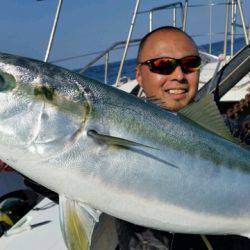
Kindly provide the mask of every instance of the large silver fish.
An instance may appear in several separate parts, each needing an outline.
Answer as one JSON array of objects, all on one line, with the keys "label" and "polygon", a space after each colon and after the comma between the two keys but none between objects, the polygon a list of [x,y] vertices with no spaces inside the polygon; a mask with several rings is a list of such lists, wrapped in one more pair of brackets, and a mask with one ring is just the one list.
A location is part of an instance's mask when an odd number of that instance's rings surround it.
[{"label": "large silver fish", "polygon": [[[207,96],[201,101],[190,106],[179,114],[174,114],[126,93],[58,67],[38,61],[6,54],[0,54],[0,158],[25,175],[59,194],[62,227],[68,248],[81,249],[90,247],[93,229],[101,212],[103,212],[133,223],[162,230],[187,233],[248,235],[250,231],[250,150],[233,142],[211,98]],[[77,231],[81,231],[78,243],[75,235]]]}]

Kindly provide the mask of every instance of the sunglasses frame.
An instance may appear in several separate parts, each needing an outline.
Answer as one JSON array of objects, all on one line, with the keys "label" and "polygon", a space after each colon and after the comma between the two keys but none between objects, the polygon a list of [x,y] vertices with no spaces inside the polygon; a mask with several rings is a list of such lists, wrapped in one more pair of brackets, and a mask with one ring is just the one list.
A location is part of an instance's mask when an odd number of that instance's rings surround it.
[{"label": "sunglasses frame", "polygon": [[[180,66],[182,70],[185,74],[187,74],[198,71],[201,65],[201,57],[198,55],[191,55],[178,59],[174,58],[165,56],[163,57],[156,58],[150,59],[140,63],[138,63],[138,67],[140,65],[144,65],[148,66],[150,71],[154,73],[165,75],[169,75],[173,73],[177,66]],[[174,61],[174,66],[173,70],[169,73],[161,73],[157,71],[154,71],[154,61],[161,59],[165,59],[164,58],[170,59]],[[200,60],[199,66],[195,68],[192,68],[196,70],[191,70],[186,72],[186,70],[183,65],[183,59],[190,58],[188,57],[192,57]]]}]

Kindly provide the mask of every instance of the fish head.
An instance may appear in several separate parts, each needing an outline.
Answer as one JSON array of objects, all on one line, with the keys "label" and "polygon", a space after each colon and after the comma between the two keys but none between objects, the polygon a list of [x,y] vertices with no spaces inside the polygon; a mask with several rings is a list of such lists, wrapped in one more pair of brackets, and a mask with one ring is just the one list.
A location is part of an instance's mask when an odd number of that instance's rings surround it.
[{"label": "fish head", "polygon": [[83,87],[78,82],[77,75],[52,65],[34,60],[12,55],[0,53],[0,158],[11,164],[15,159],[43,159],[59,153],[73,145],[78,139],[84,128],[86,117],[90,109],[88,99]]}]

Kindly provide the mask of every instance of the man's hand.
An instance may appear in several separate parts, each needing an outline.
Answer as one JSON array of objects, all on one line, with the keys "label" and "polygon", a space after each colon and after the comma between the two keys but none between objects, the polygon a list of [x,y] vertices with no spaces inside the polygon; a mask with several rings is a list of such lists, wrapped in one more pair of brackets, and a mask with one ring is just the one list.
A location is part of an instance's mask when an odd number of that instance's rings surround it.
[{"label": "man's hand", "polygon": [[15,171],[13,169],[1,160],[0,161],[0,173],[3,172],[10,172]]}]

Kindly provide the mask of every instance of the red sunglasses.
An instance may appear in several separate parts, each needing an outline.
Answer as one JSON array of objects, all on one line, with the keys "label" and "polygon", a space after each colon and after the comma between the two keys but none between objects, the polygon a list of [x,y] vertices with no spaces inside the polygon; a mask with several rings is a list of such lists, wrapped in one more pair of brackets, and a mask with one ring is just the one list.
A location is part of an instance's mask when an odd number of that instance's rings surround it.
[{"label": "red sunglasses", "polygon": [[201,59],[199,56],[191,55],[192,56],[187,56],[180,59],[177,59],[169,57],[164,57],[152,59],[140,63],[137,65],[144,65],[148,66],[150,71],[154,73],[156,73],[164,75],[168,75],[172,73],[173,73],[177,66],[180,66],[183,72],[183,73],[188,74],[199,70],[201,63]]}]

